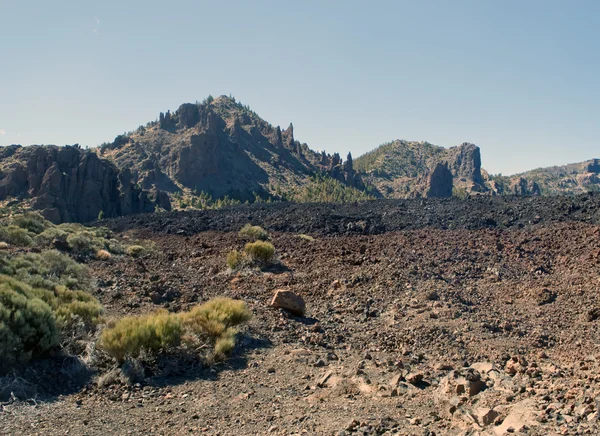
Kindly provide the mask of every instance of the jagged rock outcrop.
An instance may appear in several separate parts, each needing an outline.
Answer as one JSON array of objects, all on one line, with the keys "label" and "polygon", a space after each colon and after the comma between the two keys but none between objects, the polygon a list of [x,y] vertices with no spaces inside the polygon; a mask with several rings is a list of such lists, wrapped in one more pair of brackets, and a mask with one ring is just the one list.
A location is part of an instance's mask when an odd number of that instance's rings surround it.
[{"label": "jagged rock outcrop", "polygon": [[530,196],[541,195],[540,189],[535,181],[525,179],[525,178],[520,177],[514,180],[513,180],[510,186],[510,192],[512,195],[523,196]]},{"label": "jagged rock outcrop", "polygon": [[102,210],[105,217],[111,217],[153,211],[154,206],[148,197],[147,193],[136,187],[129,171],[120,171],[110,162],[101,158],[95,153],[82,149],[78,146],[36,146],[22,147],[18,146],[11,155],[0,160],[0,201],[13,197],[24,199],[31,199],[32,208],[41,212],[45,217],[54,222],[84,222],[96,219]]},{"label": "jagged rock outcrop", "polygon": [[158,123],[150,123],[143,132],[137,131],[128,136],[127,141],[120,140],[99,149],[102,156],[110,159],[120,168],[130,168],[133,180],[154,193],[156,189],[172,193],[205,193],[216,199],[226,196],[243,201],[254,201],[257,195],[263,198],[275,197],[311,182],[311,175],[326,174],[348,186],[364,189],[364,184],[359,173],[353,169],[352,159],[343,163],[339,154],[317,153],[295,138],[293,123],[283,130],[264,121],[248,108],[229,97],[221,96],[216,99],[194,104],[188,103],[181,105],[177,111],[160,114]]},{"label": "jagged rock outcrop", "polygon": [[458,182],[462,182],[469,191],[483,192],[487,190],[485,186],[481,171],[481,160],[480,149],[476,145],[469,143],[464,143],[459,146],[449,148],[446,154],[446,158],[451,172]]},{"label": "jagged rock outcrop", "polygon": [[453,184],[453,175],[449,168],[448,163],[437,163],[435,167],[428,177],[427,186],[426,197],[434,197],[447,198],[452,196]]}]

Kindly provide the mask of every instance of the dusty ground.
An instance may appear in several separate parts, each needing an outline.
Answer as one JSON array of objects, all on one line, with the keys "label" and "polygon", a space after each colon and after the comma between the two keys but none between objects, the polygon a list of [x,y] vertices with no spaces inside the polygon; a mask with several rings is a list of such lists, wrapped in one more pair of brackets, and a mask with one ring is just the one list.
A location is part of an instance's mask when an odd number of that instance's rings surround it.
[{"label": "dusty ground", "polygon": [[[500,434],[599,434],[600,386],[600,226],[585,217],[598,216],[594,208],[581,212],[581,206],[554,223],[556,215],[532,212],[520,226],[464,225],[471,228],[446,229],[422,225],[413,230],[388,231],[389,225],[372,235],[330,231],[335,220],[329,214],[324,227],[315,227],[315,241],[302,240],[282,216],[279,226],[253,219],[271,229],[285,227],[288,232],[270,232],[282,265],[267,271],[229,272],[225,264],[226,252],[244,245],[230,227],[241,228],[237,211],[223,232],[211,230],[198,233],[189,216],[181,222],[169,216],[169,235],[146,217],[130,218],[126,235],[154,240],[158,252],[141,260],[114,257],[111,261],[89,263],[98,279],[97,295],[112,316],[141,313],[160,307],[180,310],[219,294],[246,300],[255,316],[241,336],[234,357],[227,363],[207,369],[189,364],[162,368],[138,385],[115,384],[100,387],[94,374],[82,384],[56,389],[56,383],[40,384],[38,402],[5,404],[0,411],[0,434],[221,434],[401,434],[405,435]],[[268,306],[274,289],[287,288],[301,295],[307,302],[307,316],[299,319]],[[468,208],[455,219],[467,223]],[[444,214],[431,217],[431,223],[445,221]],[[227,222],[226,213],[218,211],[219,221]],[[487,215],[474,207],[472,216]],[[304,224],[315,217],[307,213]]]}]

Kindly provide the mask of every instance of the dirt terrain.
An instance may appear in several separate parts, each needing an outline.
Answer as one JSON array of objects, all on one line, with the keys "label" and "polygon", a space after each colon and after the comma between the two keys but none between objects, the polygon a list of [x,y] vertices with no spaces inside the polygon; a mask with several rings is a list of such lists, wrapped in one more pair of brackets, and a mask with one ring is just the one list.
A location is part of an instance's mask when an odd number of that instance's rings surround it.
[{"label": "dirt terrain", "polygon": [[[138,384],[98,382],[105,374],[91,374],[81,383],[50,371],[41,362],[31,367],[48,380],[39,384],[37,401],[8,403],[0,407],[0,434],[142,435],[159,434],[249,435],[254,434],[365,435],[388,434],[412,435],[599,434],[600,388],[600,195],[519,199],[479,198],[466,201],[441,200],[381,201],[347,205],[255,205],[217,211],[131,216],[106,223],[123,236],[154,240],[156,252],[142,259],[122,258],[89,262],[98,282],[96,294],[111,315],[143,313],[162,307],[179,311],[218,295],[246,300],[255,317],[240,335],[234,356],[228,362],[210,367],[170,359],[154,366]],[[262,271],[250,270],[235,273],[228,270],[224,259],[229,251],[244,246],[236,233],[248,221],[268,229],[281,264]],[[305,298],[307,317],[299,318],[268,306],[275,289],[290,289]]]}]

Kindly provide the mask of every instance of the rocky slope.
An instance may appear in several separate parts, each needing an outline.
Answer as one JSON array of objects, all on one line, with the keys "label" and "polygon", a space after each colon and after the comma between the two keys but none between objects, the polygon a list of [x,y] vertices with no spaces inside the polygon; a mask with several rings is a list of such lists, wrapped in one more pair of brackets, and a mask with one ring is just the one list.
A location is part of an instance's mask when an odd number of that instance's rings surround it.
[{"label": "rocky slope", "polygon": [[[447,148],[436,146],[426,142],[416,142],[397,140],[380,146],[374,150],[355,159],[355,167],[365,174],[364,179],[375,185],[382,194],[391,198],[401,198],[421,196],[451,196],[453,187],[468,192],[488,193],[489,189],[482,174],[480,149],[473,144],[464,143],[456,147]],[[443,165],[448,169],[449,173],[443,171]]]},{"label": "rocky slope", "polygon": [[[388,201],[340,206],[328,214],[322,205],[294,205],[295,213],[279,210],[283,205],[254,205],[217,211],[162,214],[163,223],[155,223],[150,215],[115,220],[123,236],[153,239],[157,249],[145,258],[89,262],[98,282],[97,295],[112,316],[147,312],[161,308],[180,311],[219,294],[245,300],[255,316],[242,332],[233,358],[224,364],[206,367],[172,358],[133,385],[120,380],[107,381],[103,374],[92,374],[79,386],[69,378],[65,363],[31,368],[41,380],[35,402],[10,401],[0,405],[0,425],[6,434],[102,434],[314,435],[507,435],[600,434],[600,392],[600,292],[600,226],[589,217],[599,213],[597,194],[574,197],[500,198]],[[282,265],[261,271],[230,272],[225,265],[226,253],[243,245],[236,232],[247,221],[267,227]],[[306,317],[297,317],[268,305],[276,289],[292,290],[306,301]],[[377,213],[389,225],[378,235],[359,228]],[[299,236],[297,231],[312,228],[314,239]],[[503,225],[511,216],[515,225]],[[456,228],[446,226],[456,220]]]},{"label": "rocky slope", "polygon": [[17,145],[0,148],[0,203],[19,206],[28,206],[35,210],[39,210],[46,218],[56,223],[77,221],[84,222],[96,219],[101,212],[107,217],[111,217],[153,211],[155,207],[146,192],[136,187],[128,170],[118,170],[113,164],[94,153],[75,146],[34,146],[22,147]]},{"label": "rocky slope", "polygon": [[268,123],[247,107],[226,96],[222,96],[215,99],[208,99],[201,103],[181,105],[174,113],[161,113],[158,122],[149,124],[125,136],[116,137],[115,142],[101,146],[98,154],[111,160],[120,168],[130,168],[134,179],[147,189],[158,189],[173,193],[182,192],[205,193],[217,198],[227,196],[244,201],[254,201],[257,195],[262,198],[277,198],[290,189],[308,183],[311,175],[324,173],[350,187],[365,189],[360,175],[354,172],[351,155],[344,163],[338,154],[317,153],[295,139],[293,125],[283,130]]}]

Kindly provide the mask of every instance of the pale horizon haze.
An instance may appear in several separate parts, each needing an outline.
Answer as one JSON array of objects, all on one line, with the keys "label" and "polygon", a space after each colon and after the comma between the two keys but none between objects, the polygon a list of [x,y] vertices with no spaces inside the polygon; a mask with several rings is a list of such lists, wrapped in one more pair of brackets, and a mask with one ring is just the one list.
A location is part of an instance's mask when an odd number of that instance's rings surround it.
[{"label": "pale horizon haze", "polygon": [[78,144],[93,147],[157,118],[160,111],[175,110],[180,104],[223,94],[232,95],[274,125],[294,124],[295,137],[315,149],[357,156],[394,139],[424,141],[448,147],[471,141],[482,149],[482,166],[491,173],[513,174],[538,167],[570,163],[600,157],[600,1],[483,0],[427,1],[220,1],[28,1],[0,0],[0,144]]}]

